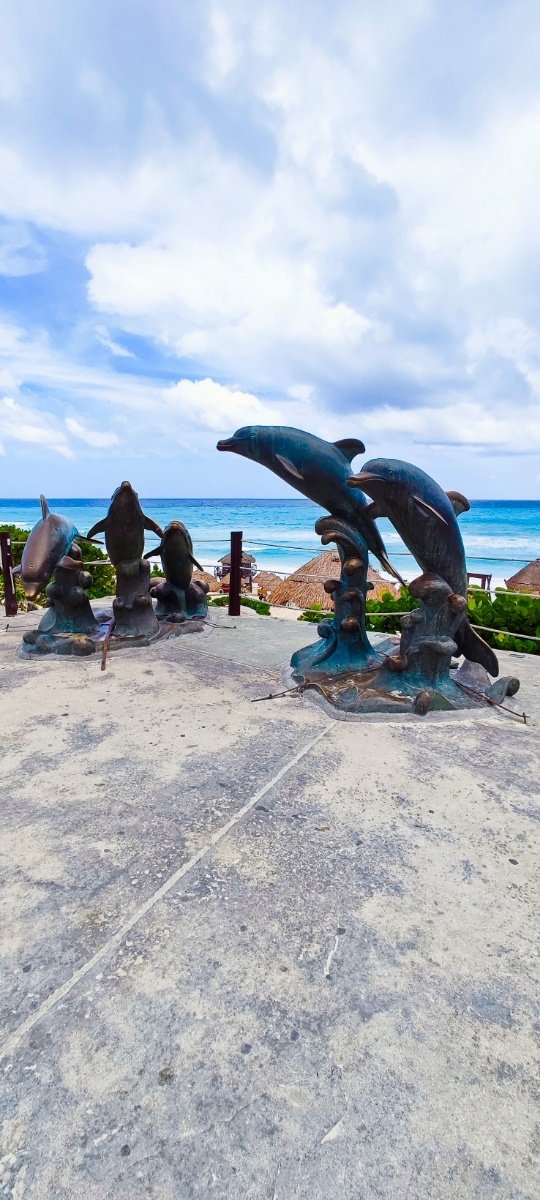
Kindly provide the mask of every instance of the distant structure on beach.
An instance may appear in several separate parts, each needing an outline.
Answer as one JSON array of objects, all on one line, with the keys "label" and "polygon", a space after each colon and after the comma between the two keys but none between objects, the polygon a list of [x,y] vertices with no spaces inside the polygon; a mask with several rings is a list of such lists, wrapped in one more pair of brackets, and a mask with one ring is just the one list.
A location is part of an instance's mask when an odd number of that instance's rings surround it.
[{"label": "distant structure on beach", "polygon": [[207,584],[210,593],[219,593],[221,589],[220,584],[216,578],[208,572],[197,570],[193,572],[193,581]]},{"label": "distant structure on beach", "polygon": [[[333,608],[333,598],[325,591],[324,584],[328,579],[341,577],[341,561],[337,550],[328,550],[310,560],[281,582],[272,593],[271,603],[304,610],[316,605],[328,610]],[[368,581],[374,584],[373,589],[368,592],[368,598],[378,598],[386,591],[397,597],[399,590],[392,583],[388,582],[373,568],[368,567]]]},{"label": "distant structure on beach", "polygon": [[[244,551],[242,554],[241,567],[241,586],[243,591],[253,591],[253,580],[257,570],[256,558]],[[231,555],[228,551],[218,562],[215,568],[215,576],[224,590],[228,590],[231,561]]]},{"label": "distant structure on beach", "polygon": [[540,558],[537,558],[518,571],[514,576],[505,581],[507,589],[511,591],[517,591],[529,594],[535,596],[540,596]]},{"label": "distant structure on beach", "polygon": [[272,602],[272,598],[275,591],[282,581],[281,577],[274,572],[264,570],[257,573],[255,579],[255,583],[257,587],[258,597],[262,600]]}]

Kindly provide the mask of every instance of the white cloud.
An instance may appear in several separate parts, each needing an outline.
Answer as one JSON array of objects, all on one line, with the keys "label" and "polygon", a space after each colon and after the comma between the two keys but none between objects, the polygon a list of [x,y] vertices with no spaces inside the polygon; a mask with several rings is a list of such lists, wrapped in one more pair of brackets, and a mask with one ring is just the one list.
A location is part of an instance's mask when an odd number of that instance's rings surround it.
[{"label": "white cloud", "polygon": [[12,441],[23,443],[27,445],[44,447],[66,458],[72,458],[73,454],[60,424],[51,413],[41,411],[29,405],[20,403],[11,397],[4,397],[0,402],[0,436],[5,442]]},{"label": "white cloud", "polygon": [[131,351],[119,343],[113,340],[105,326],[97,325],[94,330],[99,342],[116,357],[126,357],[130,358],[134,357]]},{"label": "white cloud", "polygon": [[118,443],[118,438],[116,434],[112,432],[102,431],[94,431],[87,428],[83,423],[76,419],[71,417],[67,417],[65,423],[68,430],[72,435],[93,447],[100,448],[112,447]]}]

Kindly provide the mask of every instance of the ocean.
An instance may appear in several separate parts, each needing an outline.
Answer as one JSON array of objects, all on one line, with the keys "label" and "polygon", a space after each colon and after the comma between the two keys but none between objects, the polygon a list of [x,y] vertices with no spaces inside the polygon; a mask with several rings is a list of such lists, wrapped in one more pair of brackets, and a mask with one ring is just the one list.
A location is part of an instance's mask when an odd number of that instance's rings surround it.
[{"label": "ocean", "polygon": [[[209,570],[228,551],[230,530],[243,530],[244,548],[255,557],[259,568],[289,574],[323,549],[314,531],[314,523],[323,511],[307,499],[141,499],[144,510],[163,526],[175,517],[183,520],[192,535],[196,557]],[[459,518],[466,551],[468,570],[492,574],[492,586],[500,585],[530,560],[540,556],[540,501],[512,501],[479,500],[471,502],[471,510]],[[85,532],[107,511],[109,499],[52,499],[48,500],[51,510],[71,516],[78,530]],[[28,529],[41,517],[40,506],[36,499],[0,500],[0,528],[5,524],[17,524]],[[378,523],[390,557],[406,579],[413,579],[420,571],[388,520],[381,519]],[[158,542],[154,535],[148,533],[146,550]]]}]

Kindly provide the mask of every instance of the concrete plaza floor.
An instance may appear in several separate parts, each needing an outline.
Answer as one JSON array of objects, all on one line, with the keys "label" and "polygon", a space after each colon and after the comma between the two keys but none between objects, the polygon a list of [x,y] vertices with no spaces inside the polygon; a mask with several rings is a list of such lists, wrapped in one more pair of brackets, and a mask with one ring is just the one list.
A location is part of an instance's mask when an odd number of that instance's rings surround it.
[{"label": "concrete plaza floor", "polygon": [[20,658],[17,653],[23,630],[36,624],[36,613],[0,624],[0,699],[2,714],[1,1116],[0,1195],[20,1200],[191,1200],[192,1196],[228,1200],[535,1200],[540,1195],[538,897],[540,658],[501,655],[502,673],[521,676],[520,706],[532,717],[527,726],[503,714],[345,723],[333,720],[306,697],[250,703],[281,685],[280,669],[294,649],[316,638],[314,626],[244,614],[236,622],[214,609],[211,628],[145,649],[111,654],[104,673],[98,659]]}]

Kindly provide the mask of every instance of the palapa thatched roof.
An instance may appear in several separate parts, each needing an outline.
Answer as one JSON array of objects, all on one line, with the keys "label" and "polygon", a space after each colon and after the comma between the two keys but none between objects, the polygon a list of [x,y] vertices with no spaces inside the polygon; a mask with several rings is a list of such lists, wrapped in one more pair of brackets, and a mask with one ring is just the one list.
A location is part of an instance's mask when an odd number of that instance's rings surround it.
[{"label": "palapa thatched roof", "polygon": [[[256,563],[256,559],[251,555],[244,551],[242,553],[242,566],[249,566]],[[218,560],[224,567],[230,567],[231,555],[229,551],[228,553]]]},{"label": "palapa thatched roof", "polygon": [[[339,579],[341,574],[341,561],[337,550],[330,550],[320,554],[305,564],[280,583],[272,593],[271,604],[306,609],[318,604],[329,610],[333,608],[332,598],[324,589],[325,581],[332,578]],[[368,592],[368,598],[377,598],[385,591],[389,591],[395,596],[399,594],[392,584],[385,581],[371,566],[368,570],[368,580],[374,584],[374,588]]]},{"label": "palapa thatched roof", "polygon": [[209,572],[197,570],[193,572],[192,580],[204,583],[208,585],[210,593],[219,593],[221,590],[221,585]]},{"label": "palapa thatched roof", "polygon": [[271,571],[264,571],[264,570],[257,573],[254,581],[256,584],[259,591],[264,590],[265,595],[270,598],[278,585],[282,582],[281,577]]},{"label": "palapa thatched roof", "polygon": [[508,590],[513,591],[518,591],[531,594],[536,596],[540,595],[540,557],[529,563],[509,579],[505,581]]}]

